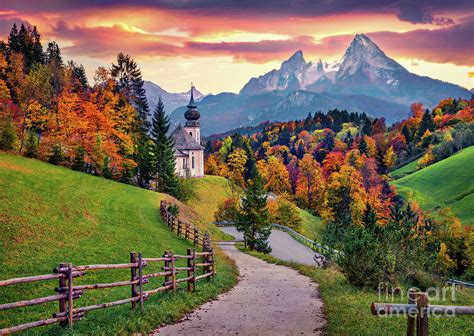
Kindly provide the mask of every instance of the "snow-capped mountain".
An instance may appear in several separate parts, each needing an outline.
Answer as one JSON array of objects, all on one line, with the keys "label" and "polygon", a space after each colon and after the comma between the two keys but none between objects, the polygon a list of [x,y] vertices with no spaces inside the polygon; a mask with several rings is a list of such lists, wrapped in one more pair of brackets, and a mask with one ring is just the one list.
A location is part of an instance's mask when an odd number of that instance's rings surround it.
[{"label": "snow-capped mountain", "polygon": [[279,90],[289,93],[298,90],[303,90],[315,92],[327,92],[337,94],[366,95],[393,101],[399,104],[408,105],[415,101],[419,101],[430,107],[445,97],[467,97],[468,90],[459,86],[411,73],[398,63],[383,52],[370,38],[363,34],[357,34],[341,59],[330,64],[320,60],[316,63],[306,62],[301,51],[296,52],[291,58],[284,62],[279,70],[274,70],[257,78],[252,78],[241,90],[240,94],[254,95]]},{"label": "snow-capped mountain", "polygon": [[[284,121],[305,117],[308,112],[324,111],[335,108],[364,112],[374,117],[384,117],[389,124],[406,118],[411,103],[420,102],[429,108],[433,107],[441,100],[449,97],[456,98],[460,97],[468,98],[472,95],[468,90],[460,86],[411,73],[401,65],[384,53],[370,38],[363,34],[357,34],[340,60],[329,63],[322,60],[306,62],[302,51],[297,51],[277,69],[255,78],[251,78],[238,94],[223,93],[204,97],[198,105],[201,113],[202,135],[224,132],[237,127],[258,125],[261,121]],[[185,109],[181,107],[172,112],[170,118],[175,122],[182,120]],[[186,99],[182,106],[186,105]]]},{"label": "snow-capped mountain", "polygon": [[288,59],[282,63],[280,69],[271,71],[257,78],[251,78],[249,82],[241,89],[240,94],[245,94],[254,95],[277,90],[291,92],[297,90],[310,90],[319,81],[325,82],[327,79],[332,80],[335,76],[340,64],[337,60],[329,64],[326,62],[323,63],[321,59],[314,63],[312,61],[308,62],[304,59],[302,51],[298,50]]},{"label": "snow-capped mountain", "polygon": [[[151,112],[157,104],[160,96],[161,96],[163,102],[167,113],[170,113],[177,108],[185,105],[189,102],[190,96],[190,90],[186,92],[176,93],[169,92],[165,90],[158,85],[150,81],[144,81],[144,88],[146,91],[146,95]],[[195,88],[194,91],[194,98],[196,102],[200,100],[205,96]]]}]

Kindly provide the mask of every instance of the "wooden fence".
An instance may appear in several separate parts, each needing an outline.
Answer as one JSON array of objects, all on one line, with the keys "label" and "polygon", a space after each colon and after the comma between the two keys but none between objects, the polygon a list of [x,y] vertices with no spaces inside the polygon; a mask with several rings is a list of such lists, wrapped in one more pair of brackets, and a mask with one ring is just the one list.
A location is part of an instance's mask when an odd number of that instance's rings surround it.
[{"label": "wooden fence", "polygon": [[[8,303],[0,304],[0,311],[42,304],[54,301],[58,301],[58,312],[54,313],[52,317],[6,328],[0,329],[0,336],[36,327],[59,323],[64,327],[72,327],[74,322],[82,319],[86,312],[130,303],[133,310],[139,305],[142,310],[144,306],[144,302],[154,294],[166,291],[176,291],[180,283],[185,283],[188,291],[195,291],[197,281],[205,278],[209,280],[215,276],[214,255],[208,233],[203,234],[193,226],[178,219],[168,211],[167,203],[162,201],[160,205],[160,214],[170,229],[185,239],[193,241],[194,246],[202,247],[202,253],[192,249],[188,249],[185,255],[174,254],[170,251],[165,251],[161,257],[143,257],[141,253],[130,252],[130,262],[119,264],[102,264],[77,266],[70,263],[62,263],[54,269],[52,274],[32,276],[5,280],[0,281],[0,287],[43,281],[54,280],[58,281],[58,285],[55,289],[56,294],[44,297]],[[128,285],[131,289],[131,296],[115,301],[80,307],[77,302],[87,291],[110,288]],[[75,279],[83,277],[87,273],[99,270],[111,270],[115,269],[130,269],[130,279],[107,283],[85,284],[75,284]],[[162,278],[163,282],[160,287],[146,288],[151,278]],[[147,266],[155,263],[162,266],[159,272],[146,273]],[[175,265],[178,260],[186,260],[186,266]]]},{"label": "wooden fence", "polygon": [[193,242],[194,246],[201,246],[205,249],[211,248],[211,241],[209,236],[207,232],[203,233],[201,232],[195,227],[188,223],[182,221],[171,213],[168,209],[169,205],[166,201],[160,201],[160,212],[161,216],[171,231],[175,231],[179,237],[182,237]]},{"label": "wooden fence", "polygon": [[[143,257],[141,253],[130,252],[130,263],[116,264],[103,264],[76,266],[69,263],[61,263],[51,274],[17,278],[0,281],[0,287],[12,286],[18,284],[52,280],[57,280],[59,285],[55,288],[56,294],[44,297],[8,303],[0,304],[0,311],[41,304],[54,301],[58,301],[58,312],[49,318],[6,328],[0,330],[0,335],[4,335],[35,327],[43,326],[59,322],[63,326],[72,327],[73,322],[81,320],[86,312],[130,303],[133,310],[139,304],[140,308],[144,309],[144,302],[154,294],[165,291],[176,291],[180,283],[187,283],[187,291],[195,291],[197,281],[205,278],[210,279],[215,275],[213,250],[198,252],[188,248],[186,255],[177,255],[168,250],[160,257]],[[116,287],[128,285],[131,289],[131,296],[120,300],[81,307],[76,307],[76,301],[88,291]],[[131,276],[129,280],[106,283],[75,285],[75,279],[82,277],[87,273],[99,270],[110,270],[113,269],[130,269]],[[150,263],[162,263],[161,272],[148,273],[144,271]],[[154,288],[145,288],[151,278],[160,278],[164,279],[162,286]],[[176,261],[182,259],[187,261],[186,267],[176,267]],[[184,274],[184,277],[179,277],[178,274]]]},{"label": "wooden fence", "polygon": [[427,293],[410,290],[409,293],[408,304],[375,303],[372,303],[371,310],[373,315],[407,315],[407,336],[414,336],[416,331],[416,336],[427,336],[429,329],[429,316],[438,315],[454,316],[463,315],[474,315],[474,306],[455,306],[429,305]]}]

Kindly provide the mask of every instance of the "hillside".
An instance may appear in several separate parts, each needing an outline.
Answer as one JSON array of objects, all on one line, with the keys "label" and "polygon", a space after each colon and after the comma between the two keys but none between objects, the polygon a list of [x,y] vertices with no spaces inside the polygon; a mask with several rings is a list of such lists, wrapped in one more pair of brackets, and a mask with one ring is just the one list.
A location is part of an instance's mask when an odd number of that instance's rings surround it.
[{"label": "hillside", "polygon": [[[50,273],[59,262],[69,261],[74,264],[119,263],[128,262],[129,251],[141,251],[146,256],[161,256],[164,250],[183,251],[192,246],[187,242],[178,238],[165,227],[158,214],[159,201],[168,196],[33,160],[7,154],[0,153],[0,221],[2,225],[0,236],[1,269],[0,279]],[[173,321],[197,305],[213,297],[234,283],[236,276],[232,262],[219,253],[218,262],[218,276],[213,283],[199,284],[197,293],[190,295],[180,293],[174,297],[168,294],[158,295],[147,301],[146,314],[140,315],[132,314],[128,305],[93,312],[87,315],[85,320],[75,324],[75,331],[80,333],[107,334],[127,334],[149,331],[161,323]],[[57,283],[44,281],[41,288],[37,285],[19,285],[1,289],[1,303],[51,294]],[[18,314],[18,310],[0,314],[0,327],[34,320],[40,317],[49,317],[56,309],[57,304],[52,303],[28,308],[29,316]],[[130,288],[123,287],[111,289],[87,292],[78,302],[83,305],[128,297]],[[84,282],[109,282],[111,273],[115,280],[129,279],[129,271],[113,271],[92,272],[85,277]],[[32,329],[28,334],[60,333],[57,327]],[[181,204],[182,212],[197,215],[195,211]],[[204,225],[204,221],[197,221],[197,225]]]},{"label": "hillside", "polygon": [[474,156],[474,146],[471,146],[446,159],[392,182],[403,196],[412,196],[419,202],[421,207],[426,210],[435,210],[444,207],[450,207],[463,223],[469,225],[474,225],[474,171],[472,168],[472,159]]}]

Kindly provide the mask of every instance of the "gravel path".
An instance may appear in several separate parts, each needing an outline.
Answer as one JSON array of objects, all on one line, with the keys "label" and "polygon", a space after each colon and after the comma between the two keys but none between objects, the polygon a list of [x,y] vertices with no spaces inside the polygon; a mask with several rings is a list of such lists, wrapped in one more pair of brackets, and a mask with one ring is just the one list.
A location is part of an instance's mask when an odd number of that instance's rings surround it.
[{"label": "gravel path", "polygon": [[326,322],[323,311],[323,303],[319,295],[318,286],[308,278],[287,267],[271,264],[239,251],[232,243],[220,243],[221,248],[235,261],[240,272],[239,282],[232,290],[219,296],[217,300],[206,303],[175,325],[166,326],[156,331],[154,335],[290,335],[322,335]]},{"label": "gravel path", "polygon": [[[309,265],[316,265],[313,258],[315,254],[311,249],[292,238],[288,233],[274,229],[271,234],[268,240],[272,251],[270,255],[282,260],[296,262]],[[223,231],[235,237],[236,240],[242,241],[243,237],[242,233],[237,231],[235,227],[218,227]]]}]

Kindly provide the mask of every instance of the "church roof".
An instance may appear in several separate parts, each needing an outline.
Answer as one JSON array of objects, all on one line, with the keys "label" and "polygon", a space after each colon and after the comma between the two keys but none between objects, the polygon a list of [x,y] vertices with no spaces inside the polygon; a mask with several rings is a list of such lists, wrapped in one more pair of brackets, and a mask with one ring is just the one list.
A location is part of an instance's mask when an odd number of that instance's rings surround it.
[{"label": "church roof", "polygon": [[174,149],[178,151],[185,150],[204,150],[204,147],[199,144],[191,135],[187,133],[181,125],[179,125],[171,134],[174,144]]}]

